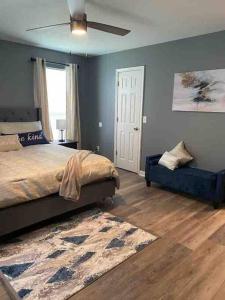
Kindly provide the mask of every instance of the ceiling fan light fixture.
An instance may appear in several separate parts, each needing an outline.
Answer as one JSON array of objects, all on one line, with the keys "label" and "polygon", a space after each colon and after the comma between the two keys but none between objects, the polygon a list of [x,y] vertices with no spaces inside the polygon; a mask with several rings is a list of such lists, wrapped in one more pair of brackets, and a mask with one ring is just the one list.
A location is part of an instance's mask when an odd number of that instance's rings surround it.
[{"label": "ceiling fan light fixture", "polygon": [[71,25],[70,26],[70,27],[72,34],[79,35],[85,35],[87,32],[87,27],[90,28],[100,31],[113,34],[119,36],[124,36],[130,33],[130,30],[129,30],[115,26],[109,25],[106,24],[93,21],[87,21],[87,16],[85,12],[85,0],[67,0],[70,13],[70,22],[63,23],[44,26],[41,26],[34,28],[27,29],[27,31],[31,31],[44,29],[53,28],[59,26]]},{"label": "ceiling fan light fixture", "polygon": [[76,35],[83,35],[87,33],[87,22],[85,17],[73,19],[71,19],[71,32]]}]

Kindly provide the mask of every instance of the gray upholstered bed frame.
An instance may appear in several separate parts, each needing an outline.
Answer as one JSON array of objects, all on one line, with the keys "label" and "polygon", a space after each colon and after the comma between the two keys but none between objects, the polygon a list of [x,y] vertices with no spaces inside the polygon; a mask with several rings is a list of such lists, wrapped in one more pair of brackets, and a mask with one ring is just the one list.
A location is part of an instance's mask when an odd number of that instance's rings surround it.
[{"label": "gray upholstered bed frame", "polygon": [[[112,197],[115,193],[115,183],[113,179],[108,179],[90,184],[82,187],[81,195],[79,201],[75,202],[65,200],[57,194],[52,195],[17,205],[1,209],[0,210],[0,237],[40,222],[72,211],[76,209],[102,200],[108,197]],[[0,121],[8,122],[31,121],[39,120],[40,113],[39,110],[31,108],[17,108],[19,109],[0,108]]]}]

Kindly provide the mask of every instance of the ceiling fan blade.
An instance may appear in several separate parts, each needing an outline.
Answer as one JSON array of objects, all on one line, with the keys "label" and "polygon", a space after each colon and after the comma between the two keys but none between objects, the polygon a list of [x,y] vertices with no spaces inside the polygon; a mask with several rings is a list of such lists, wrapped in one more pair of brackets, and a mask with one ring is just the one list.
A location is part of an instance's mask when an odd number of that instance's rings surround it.
[{"label": "ceiling fan blade", "polygon": [[92,22],[88,21],[87,24],[88,27],[98,30],[122,36],[128,35],[126,34],[130,33],[130,30],[128,30],[121,28],[109,25],[103,24],[104,23]]},{"label": "ceiling fan blade", "polygon": [[73,18],[74,17],[77,15],[81,15],[85,13],[85,0],[67,0],[68,5],[71,17]]},{"label": "ceiling fan blade", "polygon": [[53,27],[61,26],[65,25],[69,25],[71,23],[69,22],[65,23],[63,23],[51,25],[44,26],[28,29],[25,31],[31,31],[38,30],[47,29]]}]

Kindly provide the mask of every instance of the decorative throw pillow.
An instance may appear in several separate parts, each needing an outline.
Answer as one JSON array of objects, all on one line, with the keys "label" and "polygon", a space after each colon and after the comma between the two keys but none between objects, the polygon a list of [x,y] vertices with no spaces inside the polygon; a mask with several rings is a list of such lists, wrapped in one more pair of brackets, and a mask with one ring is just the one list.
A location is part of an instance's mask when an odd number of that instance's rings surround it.
[{"label": "decorative throw pillow", "polygon": [[0,152],[4,152],[13,151],[21,150],[23,148],[20,142],[19,141],[18,135],[9,135],[5,136],[0,136]]},{"label": "decorative throw pillow", "polygon": [[18,134],[20,143],[25,147],[28,146],[42,144],[49,144],[49,142],[45,136],[42,130],[38,130],[40,131],[31,132],[21,133]]},{"label": "decorative throw pillow", "polygon": [[185,145],[183,141],[182,141],[176,145],[169,153],[178,158],[179,160],[179,165],[183,165],[193,160],[193,158],[187,150],[186,151]]},{"label": "decorative throw pillow", "polygon": [[43,129],[40,121],[36,121],[34,122],[0,122],[0,134],[15,134],[27,132],[35,132]]},{"label": "decorative throw pillow", "polygon": [[171,170],[173,170],[177,168],[179,164],[179,158],[176,157],[170,153],[166,151],[162,156],[160,159],[158,163],[163,166]]}]

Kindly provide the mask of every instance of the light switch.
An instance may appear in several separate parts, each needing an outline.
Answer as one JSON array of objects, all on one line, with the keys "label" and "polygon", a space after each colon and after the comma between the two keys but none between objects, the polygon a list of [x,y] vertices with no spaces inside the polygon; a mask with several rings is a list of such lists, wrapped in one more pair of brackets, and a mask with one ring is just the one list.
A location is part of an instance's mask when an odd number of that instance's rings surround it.
[{"label": "light switch", "polygon": [[147,116],[143,116],[143,124],[146,124],[147,122]]},{"label": "light switch", "polygon": [[102,125],[102,122],[99,122],[99,126],[101,129]]}]

